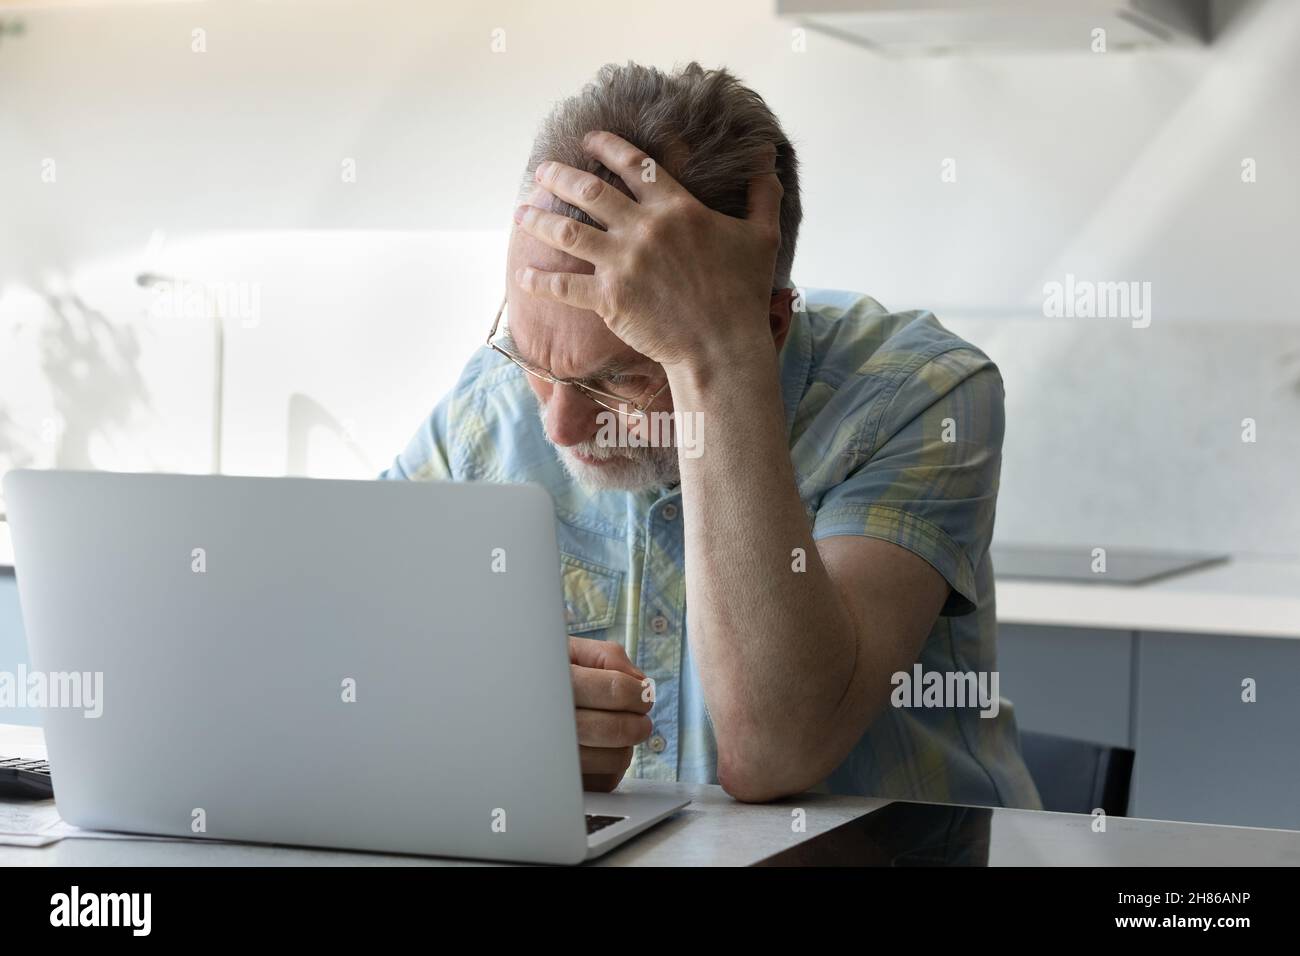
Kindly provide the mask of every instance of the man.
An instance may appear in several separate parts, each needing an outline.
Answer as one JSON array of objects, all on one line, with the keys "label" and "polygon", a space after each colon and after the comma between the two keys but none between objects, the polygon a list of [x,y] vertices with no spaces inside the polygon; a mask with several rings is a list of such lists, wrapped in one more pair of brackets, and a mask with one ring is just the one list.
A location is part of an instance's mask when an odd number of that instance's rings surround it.
[{"label": "man", "polygon": [[[1035,807],[1039,800],[1021,759],[1011,709],[968,701],[919,707],[920,693],[895,694],[918,661],[925,674],[987,676],[996,668],[992,570],[987,553],[993,524],[1003,426],[1002,385],[993,362],[924,313],[889,314],[871,299],[848,293],[797,293],[789,279],[801,215],[795,151],[761,98],[727,72],[691,65],[671,75],[635,65],[605,67],[582,93],[556,106],[534,143],[509,248],[505,308],[484,348],[382,478],[540,482],[556,500],[584,785],[612,790],[628,769],[645,778],[719,783],[740,801],[764,801],[814,788],[914,799]],[[677,447],[664,447],[662,423],[668,412]]]}]

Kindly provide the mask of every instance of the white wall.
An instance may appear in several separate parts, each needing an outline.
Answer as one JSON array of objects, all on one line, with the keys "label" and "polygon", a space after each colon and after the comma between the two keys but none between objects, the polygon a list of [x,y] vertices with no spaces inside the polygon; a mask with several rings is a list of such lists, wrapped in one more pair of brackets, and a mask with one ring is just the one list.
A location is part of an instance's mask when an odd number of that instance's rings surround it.
[{"label": "white wall", "polygon": [[[791,27],[763,0],[615,5],[606,2],[431,4],[423,2],[227,2],[104,5],[17,13],[27,32],[0,43],[0,469],[19,462],[206,469],[211,339],[204,322],[161,323],[132,279],[143,268],[259,289],[263,312],[255,329],[228,324],[225,468],[258,473],[366,474],[386,464],[486,330],[503,263],[503,231],[534,124],[552,101],[577,89],[602,62],[635,59],[664,66],[693,58],[734,68],[769,100],[801,150],[806,218],[794,275],[801,284],[863,289],[894,308],[930,307],[995,355],[1007,374],[1011,420],[999,535],[1024,540],[1091,540],[1299,552],[1300,506],[1287,489],[1297,463],[1300,346],[1289,265],[1296,238],[1300,4],[1284,0],[1248,2],[1209,49],[1133,54],[1033,54],[893,60],[812,32],[805,53],[791,50]],[[1042,284],[1065,276],[1152,282],[1153,327],[1040,318]],[[90,385],[59,371],[71,347],[100,358]],[[1239,421],[1260,418],[1260,442],[1240,448]],[[65,439],[43,442],[41,423],[60,420]],[[1258,182],[1240,182],[1244,157],[1256,159]],[[943,159],[956,160],[957,182],[940,182]],[[492,29],[505,29],[506,52],[490,52]],[[204,29],[207,53],[191,52],[193,29]],[[342,182],[341,163],[356,160],[357,182]],[[53,159],[57,181],[41,182],[43,162]]]}]

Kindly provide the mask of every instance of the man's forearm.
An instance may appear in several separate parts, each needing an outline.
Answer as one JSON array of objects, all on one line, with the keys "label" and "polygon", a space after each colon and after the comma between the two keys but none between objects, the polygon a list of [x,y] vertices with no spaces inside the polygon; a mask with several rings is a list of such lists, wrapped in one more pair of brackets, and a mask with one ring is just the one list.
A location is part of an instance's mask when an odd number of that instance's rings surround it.
[{"label": "man's forearm", "polygon": [[828,774],[841,755],[832,753],[824,730],[836,713],[856,668],[855,626],[818,554],[795,482],[777,370],[769,339],[765,348],[752,348],[753,358],[702,361],[669,370],[676,411],[703,416],[702,454],[692,459],[679,451],[686,534],[685,549],[689,635],[717,739],[720,783],[743,799],[767,799],[808,788]]}]

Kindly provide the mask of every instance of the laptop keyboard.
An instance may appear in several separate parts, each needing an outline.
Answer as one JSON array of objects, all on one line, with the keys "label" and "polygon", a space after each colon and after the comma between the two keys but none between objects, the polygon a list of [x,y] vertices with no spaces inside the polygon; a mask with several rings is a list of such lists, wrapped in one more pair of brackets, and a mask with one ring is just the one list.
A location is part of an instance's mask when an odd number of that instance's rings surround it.
[{"label": "laptop keyboard", "polygon": [[609,826],[627,819],[627,817],[619,816],[610,816],[595,814],[585,814],[586,824],[586,831],[588,835],[595,833]]}]

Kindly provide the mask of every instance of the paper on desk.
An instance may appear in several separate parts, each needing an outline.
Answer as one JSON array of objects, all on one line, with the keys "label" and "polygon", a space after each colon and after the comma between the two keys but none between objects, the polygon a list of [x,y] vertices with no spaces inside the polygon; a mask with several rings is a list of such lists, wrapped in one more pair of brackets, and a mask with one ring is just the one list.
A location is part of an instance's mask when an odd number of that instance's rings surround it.
[{"label": "paper on desk", "polygon": [[57,836],[35,835],[30,836],[13,834],[0,834],[0,846],[41,847],[55,843],[60,842],[62,838]]},{"label": "paper on desk", "polygon": [[63,835],[53,832],[53,828],[64,824],[58,814],[53,800],[23,802],[0,802],[0,845],[33,846],[42,846],[61,840]]},{"label": "paper on desk", "polygon": [[0,845],[29,846],[44,846],[66,838],[85,839],[150,841],[158,842],[191,842],[188,838],[170,836],[113,832],[84,829],[67,823],[59,817],[54,800],[20,802],[0,802]]},{"label": "paper on desk", "polygon": [[70,838],[75,839],[115,840],[161,842],[201,842],[210,843],[227,842],[200,838],[190,838],[173,836],[105,831],[85,829],[69,824],[61,819],[46,832],[56,839]]}]

